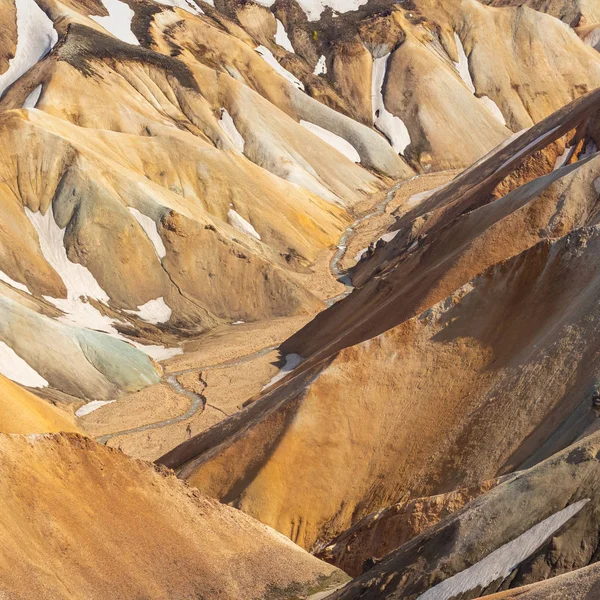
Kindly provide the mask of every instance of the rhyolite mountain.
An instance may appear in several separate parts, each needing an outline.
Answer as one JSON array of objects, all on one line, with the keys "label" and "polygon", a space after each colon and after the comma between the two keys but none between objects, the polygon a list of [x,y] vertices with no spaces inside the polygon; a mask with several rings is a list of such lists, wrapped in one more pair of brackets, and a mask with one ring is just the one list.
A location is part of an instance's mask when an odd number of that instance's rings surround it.
[{"label": "rhyolite mountain", "polygon": [[600,595],[598,478],[600,389],[600,7],[591,0],[256,0],[2,0],[0,8],[0,465],[5,518],[0,526],[0,594],[12,598],[402,599],[438,600],[492,598],[592,599]]}]

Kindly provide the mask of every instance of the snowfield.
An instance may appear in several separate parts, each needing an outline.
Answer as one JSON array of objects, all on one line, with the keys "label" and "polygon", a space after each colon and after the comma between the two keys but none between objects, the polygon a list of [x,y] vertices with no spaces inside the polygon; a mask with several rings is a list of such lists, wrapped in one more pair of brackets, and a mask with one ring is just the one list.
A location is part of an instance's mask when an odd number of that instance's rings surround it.
[{"label": "snowfield", "polygon": [[129,207],[130,212],[145,232],[152,243],[160,260],[166,256],[166,249],[159,234],[157,225],[154,220],[134,208]]},{"label": "snowfield", "polygon": [[41,9],[34,0],[16,0],[17,22],[17,46],[14,58],[10,60],[9,66],[6,72],[0,75],[0,98],[8,88],[31,68],[52,49],[58,40],[58,35],[55,30],[52,22]]},{"label": "snowfield", "polygon": [[384,56],[373,61],[372,82],[372,100],[374,125],[389,139],[396,153],[403,154],[407,146],[410,144],[411,140],[407,127],[401,119],[387,111],[384,103],[383,90],[387,68],[387,64],[390,54]]},{"label": "snowfield", "polygon": [[228,212],[228,219],[229,223],[239,231],[243,233],[247,234],[259,240],[262,240],[260,235],[251,224],[234,210],[230,209]]},{"label": "snowfield", "polygon": [[564,509],[545,519],[521,535],[492,552],[482,560],[470,567],[438,584],[419,596],[416,600],[450,600],[478,587],[485,588],[494,581],[507,578],[516,567],[534,553],[547,539],[585,506],[590,499],[585,499],[568,506]]},{"label": "snowfield", "polygon": [[225,108],[221,108],[221,117],[219,121],[219,125],[232,142],[238,151],[243,154],[245,147],[245,140],[239,132],[231,116]]},{"label": "snowfield", "polygon": [[122,41],[132,45],[139,45],[139,42],[133,33],[131,27],[132,21],[135,13],[126,3],[121,0],[101,0],[109,13],[108,17],[92,16],[90,18],[100,25],[107,31]]},{"label": "snowfield", "polygon": [[302,91],[305,89],[301,81],[279,64],[277,60],[270,50],[261,45],[254,49],[277,73],[286,79],[296,87]]},{"label": "snowfield", "polygon": [[34,388],[42,388],[48,386],[48,382],[31,367],[28,363],[15,353],[13,349],[4,342],[0,340],[0,373],[9,379],[21,385]]},{"label": "snowfield", "polygon": [[361,161],[360,156],[354,147],[347,141],[343,138],[317,125],[301,119],[300,124],[341,153],[354,163],[360,163]]}]

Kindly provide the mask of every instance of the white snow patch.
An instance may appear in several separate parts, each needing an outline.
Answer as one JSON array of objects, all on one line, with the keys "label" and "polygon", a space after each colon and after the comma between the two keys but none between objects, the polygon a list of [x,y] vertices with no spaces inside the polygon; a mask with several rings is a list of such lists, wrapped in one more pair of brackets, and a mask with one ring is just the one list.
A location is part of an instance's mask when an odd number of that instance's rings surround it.
[{"label": "white snow patch", "polygon": [[600,177],[599,177],[594,180],[593,185],[596,192],[596,193],[600,194]]},{"label": "white snow patch", "polygon": [[368,247],[361,250],[355,255],[354,260],[357,262],[359,262],[368,250]]},{"label": "white snow patch", "polygon": [[301,81],[279,64],[277,60],[270,50],[261,45],[254,49],[277,73],[285,78],[300,90],[304,91],[304,86]]},{"label": "white snow patch", "polygon": [[230,224],[241,232],[249,235],[259,240],[262,240],[260,235],[251,224],[234,210],[230,209],[228,212],[228,219]]},{"label": "white snow patch", "polygon": [[326,59],[325,55],[321,55],[315,67],[314,71],[314,75],[319,75],[328,73],[327,72]]},{"label": "white snow patch", "polygon": [[572,147],[566,147],[564,151],[561,155],[557,157],[553,170],[554,171],[555,171],[564,166],[568,159],[572,151]]},{"label": "white snow patch", "polygon": [[301,364],[305,359],[301,356],[295,353],[292,353],[285,356],[285,364],[273,378],[262,388],[263,390],[268,388],[283,378]]},{"label": "white snow patch", "polygon": [[393,240],[400,232],[400,230],[396,230],[382,235],[379,239],[387,243]]},{"label": "white snow patch", "polygon": [[161,259],[166,256],[166,249],[158,231],[157,223],[151,218],[145,215],[135,208],[129,207],[129,211],[134,217],[145,232],[152,243],[159,258]]},{"label": "white snow patch", "polygon": [[383,57],[374,59],[373,63],[372,78],[372,97],[373,117],[375,126],[389,139],[396,153],[402,154],[411,141],[409,132],[405,124],[400,118],[389,113],[385,107],[382,90],[384,85],[388,61],[390,54],[388,54]]},{"label": "white snow patch", "polygon": [[233,321],[232,325],[237,325],[244,324],[245,322],[241,320],[238,321],[234,322]]},{"label": "white snow patch", "polygon": [[121,0],[101,0],[110,15],[105,17],[95,16],[89,17],[100,25],[107,31],[122,41],[132,45],[139,45],[139,42],[133,33],[131,27],[133,18],[136,14],[126,3]]},{"label": "white snow patch", "polygon": [[361,161],[360,156],[352,144],[343,138],[326,129],[307,121],[301,120],[300,124],[341,153],[354,163],[360,163]]},{"label": "white snow patch", "polygon": [[29,294],[31,293],[29,289],[25,285],[14,280],[7,275],[7,274],[0,270],[0,280],[8,284],[14,288],[25,292]]},{"label": "white snow patch", "polygon": [[48,386],[48,382],[40,375],[8,345],[4,342],[0,340],[0,373],[9,379],[21,385],[36,388],[42,388]]},{"label": "white snow patch", "polygon": [[564,509],[545,519],[521,535],[491,553],[476,564],[438,584],[419,596],[417,600],[447,600],[458,597],[465,593],[478,587],[485,588],[494,581],[505,579],[521,563],[534,553],[547,539],[585,506],[590,499],[585,499],[568,506]]},{"label": "white snow patch", "polygon": [[319,21],[321,14],[326,7],[329,7],[333,9],[334,13],[344,13],[356,10],[369,0],[298,0],[298,3],[305,13],[309,21]]},{"label": "white snow patch", "polygon": [[51,50],[58,40],[58,35],[54,28],[53,23],[41,9],[34,0],[16,0],[17,24],[17,44],[15,56],[10,60],[8,70],[0,75],[0,98],[7,88],[16,81]]},{"label": "white snow patch", "polygon": [[149,356],[157,362],[164,360],[183,354],[183,349],[179,347],[167,348],[165,346],[157,345],[142,345],[142,344],[121,338],[129,343]]},{"label": "white snow patch", "polygon": [[491,113],[502,126],[506,126],[506,121],[502,112],[498,105],[490,98],[487,96],[483,96],[478,99]]},{"label": "white snow patch", "polygon": [[139,306],[137,310],[125,310],[124,312],[135,315],[147,322],[153,324],[159,324],[168,322],[172,315],[172,310],[166,303],[163,297],[148,301],[145,305]]},{"label": "white snow patch", "polygon": [[231,116],[225,108],[221,108],[221,117],[219,121],[219,125],[229,138],[240,153],[243,153],[245,148],[245,141],[236,126]]},{"label": "white snow patch", "polygon": [[442,189],[448,185],[448,182],[433,189],[424,191],[413,195],[407,200],[406,205],[407,208],[413,208],[418,205],[422,202],[430,197],[435,193]]},{"label": "white snow patch", "polygon": [[592,30],[583,40],[585,44],[592,47],[597,50],[600,50],[600,26]]},{"label": "white snow patch", "polygon": [[93,412],[106,405],[112,404],[117,400],[112,400],[110,401],[92,401],[78,409],[75,413],[75,416],[80,418]]},{"label": "white snow patch", "polygon": [[[514,162],[529,152],[529,150],[537,144],[550,137],[561,126],[557,126],[543,134],[531,142],[521,150],[504,162],[496,171],[496,172],[502,169],[506,166]],[[507,145],[507,142],[512,141],[513,137],[515,138],[523,134],[521,132],[517,132],[514,136],[510,138],[503,143],[497,148],[499,149]]]},{"label": "white snow patch", "polygon": [[42,92],[43,86],[40,84],[29,94],[24,103],[23,106],[24,109],[34,109],[36,106],[40,98]]},{"label": "white snow patch", "polygon": [[459,62],[453,62],[461,78],[469,90],[474,94],[475,92],[475,88],[469,69],[468,56],[467,58],[461,39],[455,31],[454,36],[459,58]]},{"label": "white snow patch", "polygon": [[[204,14],[204,11],[193,3],[191,0],[155,0],[160,4],[180,8],[190,13],[198,15],[200,14]],[[205,0],[207,4],[208,4],[214,7],[214,0]]]},{"label": "white snow patch", "polygon": [[290,52],[295,53],[294,49],[284,26],[282,22],[278,19],[276,19],[277,25],[277,29],[274,38],[277,44]]},{"label": "white snow patch", "polygon": [[[459,62],[453,62],[461,78],[469,90],[474,94],[476,92],[472,77],[470,73],[468,60],[461,39],[455,31],[454,36],[456,44],[459,58]],[[487,96],[481,96],[483,97],[477,98],[488,110],[494,117],[499,122],[504,126],[506,125],[506,120],[499,107],[492,99]]]}]

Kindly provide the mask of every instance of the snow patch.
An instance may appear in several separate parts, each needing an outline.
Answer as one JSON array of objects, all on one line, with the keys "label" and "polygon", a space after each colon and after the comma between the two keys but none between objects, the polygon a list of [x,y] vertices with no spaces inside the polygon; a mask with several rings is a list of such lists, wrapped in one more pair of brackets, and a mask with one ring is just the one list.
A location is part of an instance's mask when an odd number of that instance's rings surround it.
[{"label": "snow patch", "polygon": [[344,13],[357,10],[361,6],[367,3],[368,0],[298,0],[298,3],[305,13],[309,21],[319,21],[321,14],[326,7],[330,7],[334,13]]},{"label": "snow patch", "polygon": [[239,321],[233,322],[232,325],[240,325],[245,323],[244,321],[240,320]]},{"label": "snow patch", "polygon": [[[455,31],[454,36],[459,58],[459,62],[453,62],[461,78],[471,93],[475,94],[476,90],[473,81],[469,68],[469,63],[461,39]],[[481,96],[483,97],[477,98],[488,110],[494,117],[499,122],[504,126],[506,125],[506,121],[499,107],[492,99],[487,96]]]},{"label": "snow patch", "polygon": [[596,193],[600,194],[600,177],[599,177],[594,180],[593,185],[596,192]]},{"label": "snow patch", "polygon": [[24,109],[34,109],[36,106],[40,98],[42,92],[43,86],[40,84],[29,94],[24,103],[23,106]]},{"label": "snow patch", "polygon": [[230,224],[241,232],[249,235],[259,240],[262,240],[260,235],[251,224],[234,210],[230,209],[227,216]]},{"label": "snow patch", "polygon": [[327,72],[326,59],[325,55],[321,55],[315,67],[314,71],[314,75],[319,75],[328,73]]},{"label": "snow patch", "polygon": [[157,223],[151,218],[145,215],[136,209],[131,207],[128,208],[130,212],[145,232],[152,243],[159,258],[161,259],[166,256],[166,249],[158,231]]},{"label": "snow patch", "polygon": [[31,68],[52,49],[58,40],[58,35],[54,28],[53,23],[41,9],[34,0],[16,0],[17,24],[17,44],[15,56],[10,60],[8,70],[0,75],[0,98],[6,89]]},{"label": "snow patch", "polygon": [[142,344],[121,338],[149,356],[154,360],[158,362],[183,354],[183,349],[179,347],[167,348],[161,345],[142,345]]},{"label": "snow patch", "polygon": [[598,152],[598,148],[593,140],[589,140],[591,141],[588,141],[585,148],[583,152],[579,155],[578,160],[582,160],[591,156],[597,152]]},{"label": "snow patch", "polygon": [[419,596],[417,600],[447,600],[458,597],[465,593],[478,587],[485,588],[494,581],[506,579],[516,567],[534,553],[547,539],[585,506],[590,499],[585,499],[568,506],[564,509],[545,519],[521,535],[491,553],[482,560],[463,571],[443,581]]},{"label": "snow patch", "polygon": [[[537,138],[528,144],[521,150],[504,162],[496,171],[496,172],[502,169],[508,165],[516,161],[523,156],[528,153],[530,149],[539,143],[547,139],[559,129],[560,125],[548,131]],[[499,146],[498,149],[500,149],[508,144],[507,143],[520,136],[526,130],[519,132]]]},{"label": "snow patch", "polygon": [[159,324],[168,322],[172,315],[172,310],[166,303],[163,297],[148,301],[145,305],[139,306],[137,310],[125,310],[124,312],[134,315],[151,324]]},{"label": "snow patch", "polygon": [[276,43],[285,49],[290,52],[295,53],[294,49],[283,24],[279,19],[276,19],[277,25],[277,29],[274,38]]},{"label": "snow patch", "polygon": [[7,275],[7,274],[0,270],[0,280],[8,284],[14,288],[25,292],[31,294],[30,290],[25,285],[14,280]]},{"label": "snow patch", "polygon": [[305,359],[301,356],[295,353],[286,355],[285,359],[285,363],[283,367],[279,370],[278,374],[273,377],[262,389],[264,390],[268,388],[283,378],[301,364]]},{"label": "snow patch", "polygon": [[40,375],[8,345],[4,342],[0,340],[0,373],[9,379],[21,385],[34,388],[42,388],[48,386],[48,382]]},{"label": "snow patch", "polygon": [[133,18],[136,14],[126,3],[121,0],[102,0],[104,6],[109,13],[109,16],[102,17],[98,16],[90,16],[90,18],[100,25],[107,31],[122,41],[132,45],[139,45],[139,42],[133,33],[131,27]]},{"label": "snow patch", "polygon": [[315,124],[302,120],[301,119],[300,124],[341,153],[354,163],[360,163],[361,161],[360,156],[354,147],[346,140],[330,131]]},{"label": "snow patch", "polygon": [[300,90],[304,91],[304,86],[301,81],[279,64],[277,60],[270,50],[261,45],[254,49],[277,73],[285,78]]},{"label": "snow patch", "polygon": [[506,126],[506,121],[503,114],[498,106],[492,99],[487,96],[483,96],[478,99],[491,113],[501,125]]},{"label": "snow patch", "polygon": [[445,183],[433,189],[424,191],[413,195],[407,200],[406,205],[407,208],[413,208],[418,205],[425,200],[448,185],[449,184]]},{"label": "snow patch", "polygon": [[566,147],[564,151],[561,155],[557,157],[553,170],[555,171],[564,166],[568,160],[573,150],[572,147]]},{"label": "snow patch", "polygon": [[245,141],[236,126],[231,116],[225,108],[221,108],[221,117],[219,121],[219,125],[229,138],[240,153],[243,153],[245,148]]},{"label": "snow patch", "polygon": [[406,126],[400,118],[389,113],[385,107],[382,90],[384,85],[387,68],[387,64],[390,54],[384,56],[373,60],[372,81],[372,101],[374,125],[389,139],[396,153],[403,154],[406,148],[411,142],[410,135]]},{"label": "snow patch", "polygon": [[462,41],[455,31],[454,36],[457,49],[459,60],[458,62],[453,62],[461,78],[469,90],[475,95],[475,88],[469,69],[469,65]]},{"label": "snow patch", "polygon": [[93,412],[106,405],[112,404],[117,400],[112,400],[110,401],[92,401],[78,409],[75,413],[75,416],[80,418]]}]

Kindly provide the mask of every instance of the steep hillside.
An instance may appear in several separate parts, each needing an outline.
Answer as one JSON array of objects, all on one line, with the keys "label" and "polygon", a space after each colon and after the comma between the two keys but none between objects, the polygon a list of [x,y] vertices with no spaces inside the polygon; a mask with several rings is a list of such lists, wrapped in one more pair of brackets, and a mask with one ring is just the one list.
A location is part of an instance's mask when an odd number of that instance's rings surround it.
[{"label": "steep hillside", "polygon": [[0,436],[3,518],[0,527],[0,569],[3,593],[12,598],[161,598],[196,599],[200,597],[231,599],[301,598],[347,579],[340,572],[310,556],[279,534],[239,512],[208,499],[187,487],[170,474],[106,448],[78,435],[57,434],[41,436]]}]

